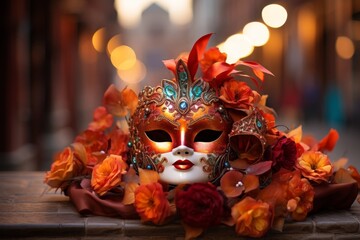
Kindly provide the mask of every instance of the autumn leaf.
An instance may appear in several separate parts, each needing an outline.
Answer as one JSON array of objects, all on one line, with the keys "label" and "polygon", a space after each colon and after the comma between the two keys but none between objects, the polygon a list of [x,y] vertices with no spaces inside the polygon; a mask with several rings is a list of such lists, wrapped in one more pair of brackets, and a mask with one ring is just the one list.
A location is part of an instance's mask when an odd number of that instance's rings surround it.
[{"label": "autumn leaf", "polygon": [[204,230],[205,229],[193,227],[182,222],[183,228],[184,226],[185,234],[185,240],[195,239],[196,238],[202,234]]},{"label": "autumn leaf", "polygon": [[72,143],[71,146],[74,152],[74,153],[81,161],[84,165],[87,163],[87,155],[86,150],[83,144],[78,142],[74,142],[76,143]]},{"label": "autumn leaf", "polygon": [[103,131],[112,126],[113,122],[113,116],[107,112],[106,108],[103,106],[101,106],[96,108],[93,114],[93,121],[88,125],[88,129],[92,131]]},{"label": "autumn leaf", "polygon": [[139,173],[140,185],[144,185],[158,182],[159,178],[160,178],[158,173],[156,171],[143,169],[140,168],[138,169]]},{"label": "autumn leaf", "polygon": [[287,138],[291,138],[293,139],[295,143],[300,143],[302,139],[302,127],[301,125],[296,128],[290,131],[290,132],[286,134]]},{"label": "autumn leaf", "polygon": [[113,84],[109,86],[104,95],[103,100],[105,106],[110,113],[116,116],[121,117],[125,116],[130,112],[131,116],[135,111],[138,103],[138,99],[137,96],[134,91],[125,87],[122,91],[120,91],[116,88],[114,84]]},{"label": "autumn leaf", "polygon": [[336,172],[333,181],[335,183],[347,183],[356,182],[356,181],[346,169],[342,168],[341,168],[337,171]]},{"label": "autumn leaf", "polygon": [[336,171],[340,169],[341,168],[345,168],[346,163],[347,165],[348,159],[348,158],[343,157],[337,160],[338,161],[333,162],[334,171]]},{"label": "autumn leaf", "polygon": [[122,204],[127,205],[133,204],[135,200],[135,191],[139,185],[137,183],[133,182],[127,182],[129,183],[124,183],[122,184],[125,190],[124,195],[122,202]]}]

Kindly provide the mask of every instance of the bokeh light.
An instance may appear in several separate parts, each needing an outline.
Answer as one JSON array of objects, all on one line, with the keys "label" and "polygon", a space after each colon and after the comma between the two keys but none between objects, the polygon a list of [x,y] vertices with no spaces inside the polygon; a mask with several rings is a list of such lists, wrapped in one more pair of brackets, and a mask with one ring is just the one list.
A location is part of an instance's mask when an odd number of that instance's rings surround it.
[{"label": "bokeh light", "polygon": [[107,51],[110,56],[111,54],[111,52],[117,47],[121,45],[121,38],[120,34],[118,34],[114,36],[108,41],[107,46]]},{"label": "bokeh light", "polygon": [[243,34],[247,36],[253,46],[262,46],[266,44],[269,39],[270,34],[268,29],[263,23],[257,22],[251,22],[247,24],[246,24],[243,29]]},{"label": "bokeh light", "polygon": [[114,4],[116,9],[117,9],[119,22],[123,27],[128,28],[132,28],[138,25],[141,19],[142,14],[147,8],[153,4],[156,4],[169,13],[170,21],[175,24],[182,25],[190,23],[193,17],[193,10],[192,8],[193,4],[192,0],[137,0],[115,0]]},{"label": "bokeh light", "polygon": [[262,18],[265,23],[266,24],[271,27],[274,28],[278,28],[284,25],[287,19],[287,12],[285,8],[280,5],[276,4],[271,4],[266,6],[265,6],[262,11]]},{"label": "bokeh light", "polygon": [[103,52],[105,47],[105,38],[106,32],[105,28],[100,28],[93,34],[92,41],[93,46],[95,50],[99,52]]},{"label": "bokeh light", "polygon": [[132,67],[136,62],[136,55],[133,49],[128,46],[124,45],[123,45],[116,47],[111,53],[110,58],[113,65],[119,70],[126,70]]},{"label": "bokeh light", "polygon": [[344,59],[350,59],[354,55],[354,51],[355,51],[354,45],[351,39],[345,36],[339,36],[336,41],[336,51],[339,56]]},{"label": "bokeh light", "polygon": [[144,64],[139,60],[138,59],[132,67],[125,70],[118,70],[117,72],[121,80],[128,84],[135,84],[141,81],[145,78],[147,71],[147,70]]},{"label": "bokeh light", "polygon": [[225,42],[222,44],[218,45],[219,48],[221,52],[223,52],[227,54],[227,58],[226,62],[230,64],[234,63],[240,59],[250,55],[253,51],[254,47],[246,36],[242,34],[234,34],[227,38]]}]

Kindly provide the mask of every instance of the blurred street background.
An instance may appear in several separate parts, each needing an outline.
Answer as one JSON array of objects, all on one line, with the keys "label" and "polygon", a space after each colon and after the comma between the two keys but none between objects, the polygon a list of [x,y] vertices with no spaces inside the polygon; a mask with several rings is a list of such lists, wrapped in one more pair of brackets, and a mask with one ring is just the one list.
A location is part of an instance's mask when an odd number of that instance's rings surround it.
[{"label": "blurred street background", "polygon": [[289,1],[249,0],[5,0],[1,8],[0,107],[2,113],[0,123],[0,170],[48,170],[54,154],[73,141],[74,136],[84,130],[92,119],[92,111],[102,103],[102,94],[112,82],[120,88],[127,86],[138,92],[144,85],[154,85],[164,78],[171,78],[171,73],[162,65],[162,60],[176,58],[179,53],[190,50],[194,42],[200,37],[211,32],[215,33],[211,39],[209,46],[217,46],[229,54],[229,61],[235,61],[239,58],[258,62],[274,73],[275,77],[267,76],[261,93],[269,95],[268,104],[276,110],[279,118],[278,123],[291,129],[301,124],[305,133],[310,133],[320,140],[332,128],[336,128],[341,135],[335,150],[330,154],[332,161],[342,157],[350,158],[348,163],[360,167],[360,0],[295,0]]}]

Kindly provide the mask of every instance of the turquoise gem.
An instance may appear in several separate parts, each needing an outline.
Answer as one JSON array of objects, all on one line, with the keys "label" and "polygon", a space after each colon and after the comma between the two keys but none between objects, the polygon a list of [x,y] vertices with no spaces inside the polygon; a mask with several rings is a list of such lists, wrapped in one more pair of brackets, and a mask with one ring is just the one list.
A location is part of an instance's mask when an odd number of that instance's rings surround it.
[{"label": "turquoise gem", "polygon": [[200,97],[200,96],[202,92],[202,88],[199,86],[195,86],[192,90],[193,95],[197,98]]},{"label": "turquoise gem", "polygon": [[150,170],[152,169],[151,165],[147,165],[146,168]]},{"label": "turquoise gem", "polygon": [[186,81],[187,80],[187,76],[186,72],[180,72],[179,75],[180,80],[182,81]]},{"label": "turquoise gem", "polygon": [[129,141],[127,144],[127,146],[131,148],[132,146],[132,142]]},{"label": "turquoise gem", "polygon": [[260,120],[257,120],[256,123],[257,127],[260,128],[262,127],[262,124]]},{"label": "turquoise gem", "polygon": [[175,96],[176,93],[174,88],[171,86],[169,85],[165,87],[165,93],[168,97],[172,97]]},{"label": "turquoise gem", "polygon": [[133,157],[132,160],[133,163],[136,163],[136,157]]}]

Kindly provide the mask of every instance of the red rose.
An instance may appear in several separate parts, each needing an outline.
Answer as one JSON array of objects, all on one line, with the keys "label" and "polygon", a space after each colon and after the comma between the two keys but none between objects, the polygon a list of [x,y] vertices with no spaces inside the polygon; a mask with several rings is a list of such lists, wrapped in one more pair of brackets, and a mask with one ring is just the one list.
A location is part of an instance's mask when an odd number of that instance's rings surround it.
[{"label": "red rose", "polygon": [[285,137],[281,137],[273,147],[272,152],[273,168],[277,170],[281,168],[281,167],[289,170],[293,170],[297,156],[297,152],[296,143],[292,140],[289,138]]},{"label": "red rose", "polygon": [[190,226],[202,228],[207,228],[214,225],[219,224],[222,218],[224,210],[223,207],[224,200],[221,194],[217,191],[215,186],[209,183],[196,183],[191,185],[188,189],[179,191],[176,194],[175,202],[177,210],[180,216],[184,223]]}]

